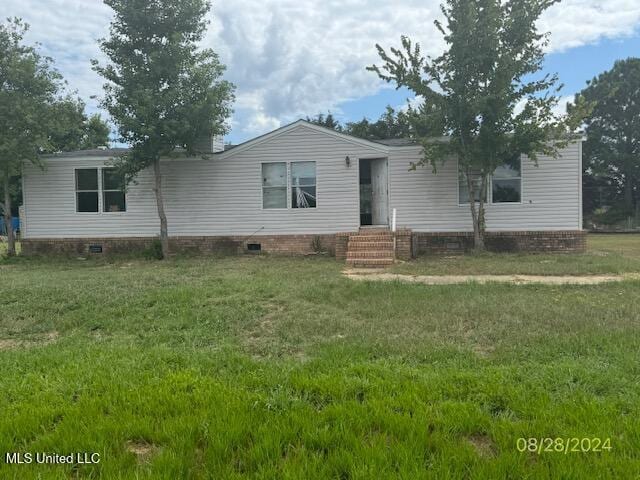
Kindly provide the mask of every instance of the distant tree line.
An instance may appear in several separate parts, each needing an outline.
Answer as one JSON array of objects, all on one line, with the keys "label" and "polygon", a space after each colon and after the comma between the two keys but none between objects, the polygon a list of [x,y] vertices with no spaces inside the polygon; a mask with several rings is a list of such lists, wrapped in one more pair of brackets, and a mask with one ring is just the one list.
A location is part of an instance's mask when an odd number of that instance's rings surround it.
[{"label": "distant tree line", "polygon": [[324,114],[321,113],[313,117],[307,117],[306,120],[315,124],[343,133],[369,140],[378,140],[394,138],[409,138],[413,137],[412,127],[409,119],[409,115],[406,111],[393,109],[391,106],[387,106],[385,111],[377,121],[371,121],[367,118],[363,118],[359,121],[341,124],[334,116],[331,112]]},{"label": "distant tree line", "polygon": [[592,106],[590,112],[584,119],[586,139],[583,158],[584,173],[583,178],[583,209],[587,226],[605,226],[615,225],[631,227],[640,227],[640,57],[616,61],[611,70],[602,73],[587,83],[587,87],[576,96],[576,102],[588,103]]}]

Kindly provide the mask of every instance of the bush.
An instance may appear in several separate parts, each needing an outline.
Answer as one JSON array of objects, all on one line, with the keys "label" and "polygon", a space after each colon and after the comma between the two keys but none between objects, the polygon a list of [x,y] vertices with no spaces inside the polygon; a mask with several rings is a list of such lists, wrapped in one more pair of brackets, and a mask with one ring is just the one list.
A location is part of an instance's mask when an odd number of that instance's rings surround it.
[{"label": "bush", "polygon": [[615,205],[609,208],[603,207],[596,209],[590,217],[591,222],[602,225],[612,226],[617,224],[621,224],[627,221],[629,218],[634,216],[634,212],[622,205]]},{"label": "bush", "polygon": [[163,256],[161,243],[159,238],[154,238],[150,246],[143,251],[143,256],[148,259],[162,260]]}]

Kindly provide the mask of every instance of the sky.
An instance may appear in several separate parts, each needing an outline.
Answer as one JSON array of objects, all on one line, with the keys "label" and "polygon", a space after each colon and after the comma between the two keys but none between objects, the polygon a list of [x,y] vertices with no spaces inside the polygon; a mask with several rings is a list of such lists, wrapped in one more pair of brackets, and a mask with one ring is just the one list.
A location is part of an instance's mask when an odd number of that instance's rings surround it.
[{"label": "sky", "polygon": [[[215,49],[227,67],[225,78],[236,84],[236,99],[227,142],[239,143],[304,117],[330,111],[343,122],[368,118],[376,120],[388,105],[399,109],[414,97],[410,91],[396,89],[382,82],[365,67],[377,62],[376,42],[385,47],[398,46],[402,34],[421,44],[424,54],[437,55],[443,51],[444,42],[432,22],[440,17],[439,0],[222,0],[213,2],[209,28],[202,45]],[[640,0],[565,0],[546,11],[538,24],[541,31],[548,31],[551,35],[544,67],[545,72],[557,72],[564,87],[561,93],[563,105],[595,75],[612,67],[615,60],[640,55]],[[32,26],[26,41],[40,43],[43,53],[51,57],[69,85],[85,101],[90,112],[100,112],[98,100],[102,92],[102,80],[91,70],[90,59],[105,61],[96,41],[107,34],[112,11],[99,0],[3,0],[3,17],[21,17]]]}]

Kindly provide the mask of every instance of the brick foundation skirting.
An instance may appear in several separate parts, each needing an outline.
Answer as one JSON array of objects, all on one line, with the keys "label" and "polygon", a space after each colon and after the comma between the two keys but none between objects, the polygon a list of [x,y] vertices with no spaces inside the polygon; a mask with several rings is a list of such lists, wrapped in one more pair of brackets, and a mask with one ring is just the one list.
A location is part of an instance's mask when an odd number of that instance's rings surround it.
[{"label": "brick foundation skirting", "polygon": [[[198,236],[170,237],[170,250],[177,253],[210,253],[237,254],[248,252],[248,244],[260,244],[260,252],[271,253],[300,255],[318,253],[318,246],[320,251],[335,255],[336,243],[336,235],[332,234],[306,235],[257,235],[250,238],[239,236]],[[23,239],[21,243],[23,255],[45,255],[52,254],[83,255],[92,254],[96,247],[100,247],[102,254],[141,252],[150,247],[155,239],[151,237],[114,237],[110,238],[63,238],[41,239]]]},{"label": "brick foundation skirting", "polygon": [[[517,252],[521,251],[532,252],[582,253],[586,251],[586,231],[517,231],[515,232],[487,232],[485,239],[487,250],[497,252]],[[413,255],[428,254],[440,254],[463,253],[473,249],[473,232],[413,232]]]},{"label": "brick foundation skirting", "polygon": [[[323,252],[327,252],[342,261],[346,259],[349,236],[357,232],[347,232],[338,234],[272,235],[257,235],[249,238],[238,236],[214,236],[170,237],[170,245],[173,252],[240,254],[248,251],[248,244],[259,244],[262,252],[269,253],[301,255],[316,253],[318,249]],[[499,252],[531,251],[536,252],[586,252],[586,231],[532,231],[530,232],[487,232],[486,245],[488,250]],[[102,254],[140,252],[149,248],[155,239],[151,237],[125,237],[121,238],[80,238],[22,239],[22,254],[27,255],[43,255],[56,254],[79,255],[92,254],[92,247],[101,247]],[[473,248],[473,232],[413,232],[408,229],[400,229],[395,233],[396,251],[396,259],[407,260],[421,254],[440,254],[463,253]]]}]

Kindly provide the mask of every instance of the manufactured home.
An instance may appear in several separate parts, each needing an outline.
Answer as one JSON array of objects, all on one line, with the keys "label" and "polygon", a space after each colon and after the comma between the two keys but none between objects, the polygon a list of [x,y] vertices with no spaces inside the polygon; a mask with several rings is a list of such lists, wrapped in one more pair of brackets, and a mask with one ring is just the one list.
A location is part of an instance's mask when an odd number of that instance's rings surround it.
[{"label": "manufactured home", "polygon": [[[472,226],[466,182],[461,181],[455,158],[445,162],[434,173],[430,167],[410,170],[411,163],[421,160],[421,147],[403,139],[371,141],[353,137],[301,120],[227,150],[221,142],[209,141],[211,153],[195,157],[162,160],[163,188],[172,248],[205,251],[254,251],[305,254],[323,249],[354,263],[385,264],[397,257],[404,259],[422,253],[463,251],[472,245]],[[136,182],[123,189],[122,180],[110,165],[121,149],[71,152],[47,156],[45,170],[28,165],[23,172],[22,245],[26,255],[54,251],[79,253],[121,251],[148,247],[160,230],[150,170],[141,172]],[[583,251],[586,239],[582,230],[581,140],[577,140],[563,149],[559,158],[539,157],[537,164],[523,156],[497,169],[489,185],[486,216],[489,248],[500,250]]]}]

